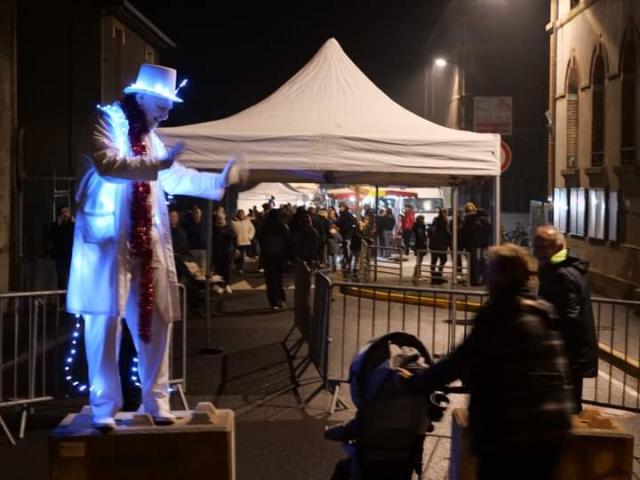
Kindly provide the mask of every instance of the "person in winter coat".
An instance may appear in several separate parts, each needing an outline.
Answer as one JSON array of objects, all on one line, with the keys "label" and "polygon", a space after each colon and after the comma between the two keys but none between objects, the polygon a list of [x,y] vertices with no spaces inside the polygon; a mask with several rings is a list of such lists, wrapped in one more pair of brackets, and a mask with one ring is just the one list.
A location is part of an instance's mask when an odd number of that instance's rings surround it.
[{"label": "person in winter coat", "polygon": [[539,264],[539,295],[556,307],[560,319],[559,328],[565,343],[570,365],[574,389],[575,407],[576,414],[582,410],[581,402],[583,379],[597,376],[598,366],[598,347],[589,288],[587,280],[588,262],[570,255],[565,245],[564,236],[554,227],[549,224],[538,227],[534,240],[534,252]]},{"label": "person in winter coat", "polygon": [[307,210],[310,220],[312,226],[317,235],[317,262],[321,264],[325,263],[326,257],[325,253],[328,233],[324,219],[319,210],[312,206],[309,206]]},{"label": "person in winter coat", "polygon": [[72,215],[68,205],[60,205],[57,210],[58,215],[55,223],[54,221],[49,230],[48,237],[51,247],[51,252],[52,256],[55,260],[56,270],[57,288],[63,290],[67,288],[68,281],[71,263],[75,223],[75,220]]},{"label": "person in winter coat", "polygon": [[401,225],[403,245],[406,255],[408,255],[410,250],[410,245],[413,228],[415,221],[415,214],[411,205],[406,205],[404,212],[401,216]]},{"label": "person in winter coat", "polygon": [[342,260],[343,268],[346,269],[350,268],[352,258],[351,243],[352,238],[356,229],[356,225],[357,221],[354,215],[349,210],[347,203],[341,203],[339,207],[340,212],[336,223],[338,227],[343,240],[342,249],[343,258]]},{"label": "person in winter coat", "polygon": [[204,221],[204,216],[202,210],[198,205],[194,203],[191,208],[189,214],[182,225],[187,234],[189,245],[189,250],[202,271],[206,271],[207,228],[208,222]]},{"label": "person in winter coat", "polygon": [[461,245],[469,254],[471,285],[476,286],[485,284],[486,259],[485,261],[486,250],[491,241],[491,234],[492,230],[488,215],[483,209],[478,209],[471,201],[464,205],[465,216],[461,230]]},{"label": "person in winter coat", "polygon": [[422,262],[428,247],[428,240],[425,220],[423,215],[417,215],[413,228],[413,232],[415,240],[414,246],[416,254],[416,263],[414,271],[414,279],[418,279],[420,276]]},{"label": "person in winter coat", "polygon": [[290,236],[287,215],[284,210],[271,208],[265,215],[258,234],[258,240],[260,248],[261,261],[264,271],[267,298],[272,309],[276,310],[286,308],[286,298],[283,284],[284,262],[291,257]]},{"label": "person in winter coat", "polygon": [[78,158],[76,190],[77,216],[67,298],[67,312],[83,316],[85,345],[89,376],[89,396],[93,427],[102,430],[110,430],[116,427],[114,416],[123,405],[117,356],[122,320],[126,320],[137,351],[142,397],[141,410],[151,415],[157,424],[173,423],[176,417],[170,412],[168,373],[168,350],[171,322],[180,319],[179,295],[165,194],[188,195],[217,200],[223,196],[225,187],[242,180],[242,171],[236,162],[228,163],[221,175],[201,172],[180,165],[178,158],[184,146],[179,144],[167,149],[155,132],[158,123],[167,119],[174,103],[183,101],[176,96],[176,71],[159,65],[142,64],[136,82],[125,88],[123,99],[112,104],[98,107],[86,131]]},{"label": "person in winter coat", "polygon": [[232,227],[236,237],[236,248],[237,250],[235,262],[237,271],[240,275],[244,274],[245,256],[250,252],[255,232],[255,228],[250,218],[246,216],[244,210],[240,209],[236,212],[236,216],[232,221]]},{"label": "person in winter coat", "polygon": [[447,252],[450,246],[451,240],[451,235],[449,223],[447,216],[447,210],[443,208],[439,210],[438,216],[434,218],[428,232],[431,261],[431,282],[436,284],[441,283],[445,283],[447,280],[443,278],[443,268],[447,261]]},{"label": "person in winter coat", "polygon": [[481,480],[515,478],[537,480],[550,480],[553,476],[570,428],[571,390],[568,367],[562,340],[556,329],[558,320],[551,305],[534,297],[527,288],[529,276],[529,256],[523,248],[512,244],[505,244],[489,249],[488,276],[489,300],[478,312],[472,332],[448,357],[413,377],[400,370],[397,381],[406,381],[410,390],[428,393],[459,378],[470,391],[469,418],[472,445],[478,459],[477,478]]},{"label": "person in winter coat", "polygon": [[218,214],[216,217],[213,232],[213,237],[212,250],[215,273],[223,277],[223,288],[217,285],[213,288],[219,293],[233,293],[230,284],[230,271],[233,254],[235,250],[236,235],[232,227],[228,225],[225,216]]},{"label": "person in winter coat", "polygon": [[327,254],[329,267],[335,271],[336,269],[336,259],[339,253],[342,242],[342,238],[336,225],[331,225],[328,231]]},{"label": "person in winter coat", "polygon": [[292,249],[292,259],[300,258],[310,266],[316,265],[318,261],[319,246],[320,242],[320,237],[318,233],[312,225],[312,218],[304,206],[298,207],[289,224],[290,230],[290,242]]}]

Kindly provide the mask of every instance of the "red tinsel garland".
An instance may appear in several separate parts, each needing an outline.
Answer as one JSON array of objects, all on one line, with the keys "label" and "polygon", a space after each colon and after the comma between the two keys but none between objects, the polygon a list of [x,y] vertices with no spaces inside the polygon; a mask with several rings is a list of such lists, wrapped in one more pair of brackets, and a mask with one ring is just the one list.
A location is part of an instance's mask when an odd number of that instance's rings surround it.
[{"label": "red tinsel garland", "polygon": [[[133,184],[132,199],[130,209],[131,228],[130,233],[130,253],[131,257],[139,260],[140,273],[139,290],[139,308],[138,331],[139,338],[145,343],[149,343],[151,339],[151,327],[153,308],[153,296],[154,292],[152,262],[153,255],[151,238],[152,222],[152,206],[150,200],[151,189],[149,182],[138,181]],[[133,156],[144,156],[147,152],[146,146],[142,140],[132,144]]]}]

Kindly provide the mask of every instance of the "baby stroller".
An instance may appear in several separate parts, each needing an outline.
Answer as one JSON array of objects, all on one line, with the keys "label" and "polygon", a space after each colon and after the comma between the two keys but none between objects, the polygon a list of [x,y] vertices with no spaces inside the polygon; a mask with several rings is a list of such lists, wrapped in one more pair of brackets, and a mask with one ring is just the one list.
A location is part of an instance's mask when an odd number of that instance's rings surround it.
[{"label": "baby stroller", "polygon": [[373,340],[358,353],[350,366],[350,385],[352,399],[358,410],[353,420],[326,430],[324,438],[342,442],[350,458],[340,461],[336,466],[332,479],[371,480],[409,480],[414,471],[420,479],[422,471],[423,445],[426,433],[433,431],[432,423],[440,420],[449,401],[442,392],[434,392],[427,398],[423,395],[411,393],[403,382],[398,382],[396,377],[399,367],[414,373],[429,367],[432,362],[426,347],[415,336],[402,332],[394,332]]}]

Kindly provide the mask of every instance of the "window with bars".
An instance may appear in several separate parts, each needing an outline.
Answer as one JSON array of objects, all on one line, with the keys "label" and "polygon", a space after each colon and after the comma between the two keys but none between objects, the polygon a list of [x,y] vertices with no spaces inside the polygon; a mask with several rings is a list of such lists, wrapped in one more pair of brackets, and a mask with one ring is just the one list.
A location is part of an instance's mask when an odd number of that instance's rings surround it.
[{"label": "window with bars", "polygon": [[575,65],[575,60],[572,60],[567,73],[566,96],[567,118],[566,134],[567,158],[567,168],[576,168],[578,165],[578,144],[579,122],[579,84],[578,71]]},{"label": "window with bars", "polygon": [[621,69],[622,75],[621,136],[621,163],[624,165],[634,164],[636,160],[636,120],[635,116],[636,106],[636,46],[632,34],[627,34],[627,39],[623,47],[622,62]]},{"label": "window with bars", "polygon": [[591,166],[598,167],[604,165],[605,106],[605,65],[603,56],[601,50],[595,57],[593,68],[592,87],[592,153]]}]

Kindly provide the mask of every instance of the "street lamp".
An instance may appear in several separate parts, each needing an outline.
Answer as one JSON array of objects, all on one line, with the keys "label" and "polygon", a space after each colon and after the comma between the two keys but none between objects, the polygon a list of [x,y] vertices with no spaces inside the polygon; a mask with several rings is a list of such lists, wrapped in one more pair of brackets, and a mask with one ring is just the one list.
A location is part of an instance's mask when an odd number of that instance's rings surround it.
[{"label": "street lamp", "polygon": [[440,68],[445,67],[448,63],[446,59],[441,57],[439,57],[434,60],[434,62],[435,66],[440,67]]},{"label": "street lamp", "polygon": [[[462,129],[468,129],[467,117],[467,108],[466,75],[465,69],[462,63],[451,61],[444,57],[435,57],[433,60],[433,67],[441,70],[449,65],[453,65],[456,70],[457,84],[455,94],[454,92],[455,97],[451,98],[449,102],[449,106],[455,100],[458,106],[457,109],[458,116],[455,127]],[[435,83],[434,70],[432,69],[432,80],[431,104],[433,105],[435,94]],[[435,113],[432,106],[431,113],[434,117]]]}]

